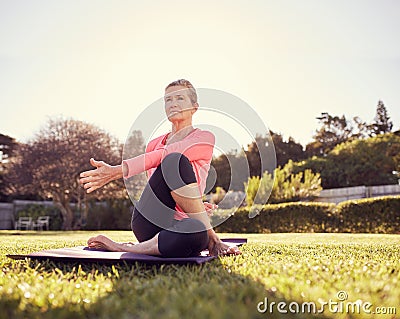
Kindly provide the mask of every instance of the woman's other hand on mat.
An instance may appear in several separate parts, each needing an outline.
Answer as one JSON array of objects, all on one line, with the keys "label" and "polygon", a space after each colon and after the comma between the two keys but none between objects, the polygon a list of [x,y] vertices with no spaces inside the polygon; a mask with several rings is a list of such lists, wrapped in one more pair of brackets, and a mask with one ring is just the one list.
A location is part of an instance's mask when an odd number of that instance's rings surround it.
[{"label": "woman's other hand on mat", "polygon": [[218,205],[209,203],[210,202],[204,202],[204,206],[207,213],[209,217],[213,216],[213,211],[218,208]]},{"label": "woman's other hand on mat", "polygon": [[97,169],[82,172],[80,175],[80,182],[83,186],[87,193],[90,193],[99,188],[100,188],[111,181],[122,177],[122,172],[121,165],[116,166],[112,166],[108,164],[103,161],[98,161],[92,158],[91,157],[90,164]]},{"label": "woman's other hand on mat", "polygon": [[209,255],[214,256],[234,255],[238,255],[242,253],[241,252],[240,249],[236,246],[230,246],[221,241],[214,231],[215,236],[214,234],[210,236],[210,232],[209,235],[209,242],[208,247]]},{"label": "woman's other hand on mat", "polygon": [[241,254],[241,253],[240,249],[236,246],[230,246],[226,244],[221,241],[209,244],[209,254],[212,256],[216,256],[233,255],[237,255]]}]

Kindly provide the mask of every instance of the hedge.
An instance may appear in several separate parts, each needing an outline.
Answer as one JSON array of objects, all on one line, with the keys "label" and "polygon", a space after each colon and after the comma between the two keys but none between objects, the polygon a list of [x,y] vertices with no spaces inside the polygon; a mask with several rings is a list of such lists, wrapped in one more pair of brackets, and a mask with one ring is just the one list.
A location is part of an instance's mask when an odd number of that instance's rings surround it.
[{"label": "hedge", "polygon": [[[132,202],[128,199],[117,199],[101,202],[89,201],[87,204],[87,217],[82,219],[83,223],[80,227],[85,230],[130,230],[131,228]],[[16,212],[15,218],[16,220],[20,217],[31,217],[34,221],[40,216],[50,216],[49,227],[50,230],[62,230],[62,218],[60,210],[55,206],[48,206],[37,204],[30,204]],[[79,219],[81,214],[76,207],[73,207],[75,218]]]},{"label": "hedge", "polygon": [[400,196],[388,196],[386,197],[362,199],[343,202],[337,205],[337,218],[339,219],[342,232],[347,232],[358,233],[362,232],[369,233],[400,233]]},{"label": "hedge", "polygon": [[[253,218],[249,218],[249,208],[241,208],[236,210],[230,218],[214,229],[218,232],[261,233],[290,232],[329,232],[362,233],[400,233],[400,196],[386,196],[381,197],[347,201],[337,204],[309,202],[299,202],[279,204],[269,204],[258,207],[258,214]],[[217,219],[219,214],[226,214],[226,212],[216,210],[215,214]]]},{"label": "hedge", "polygon": [[131,230],[131,220],[133,205],[129,199],[115,199],[102,202],[88,202],[88,209],[87,218],[82,228],[86,230]]},{"label": "hedge", "polygon": [[21,217],[32,217],[33,221],[36,221],[38,217],[43,216],[50,216],[49,223],[49,230],[60,230],[62,226],[62,218],[60,210],[54,206],[48,206],[37,204],[30,204],[16,212],[15,219],[17,220]]},{"label": "hedge", "polygon": [[[254,212],[258,215],[249,219],[249,209],[245,207],[234,210],[216,210],[213,217],[214,222],[229,214],[234,214],[215,228],[216,232],[253,233],[300,232],[333,232],[356,233],[377,233],[400,234],[400,196],[386,196],[380,197],[347,201],[337,204],[310,202],[297,202],[277,204],[269,204],[261,206],[254,206],[251,216]],[[101,203],[89,203],[87,219],[83,229],[91,230],[98,229],[119,229],[130,230],[130,224],[132,205],[129,200],[113,200]],[[62,222],[59,210],[55,207],[48,207],[32,204],[17,212],[16,217],[25,216],[30,216],[34,218],[45,215],[50,215],[50,229],[55,230],[61,229]]]}]

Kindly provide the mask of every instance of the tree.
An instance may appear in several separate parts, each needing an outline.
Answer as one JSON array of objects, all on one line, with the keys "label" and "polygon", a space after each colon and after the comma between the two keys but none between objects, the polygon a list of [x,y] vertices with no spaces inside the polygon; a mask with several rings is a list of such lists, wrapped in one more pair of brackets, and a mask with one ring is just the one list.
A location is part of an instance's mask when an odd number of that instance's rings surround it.
[{"label": "tree", "polygon": [[353,134],[353,127],[350,122],[347,121],[345,116],[343,114],[341,117],[337,116],[332,116],[326,112],[322,112],[320,117],[317,117],[321,124],[320,129],[316,131],[315,135],[313,137],[314,141],[306,146],[306,152],[309,157],[314,155],[319,156],[324,156],[330,151],[337,145],[344,142],[350,138]]},{"label": "tree", "polygon": [[70,204],[72,202],[79,202],[86,196],[90,198],[102,199],[109,198],[113,196],[126,197],[121,182],[111,183],[88,196],[78,182],[80,172],[94,168],[88,163],[91,157],[103,160],[111,164],[119,164],[121,160],[121,148],[118,140],[96,126],[76,120],[59,118],[54,120],[50,119],[34,138],[26,144],[22,144],[7,176],[9,192],[36,192],[44,199],[51,199],[60,210],[63,218],[63,229],[68,230],[78,226],[80,221],[74,218],[74,212]]},{"label": "tree", "polygon": [[358,117],[355,117],[349,122],[343,114],[342,117],[332,116],[326,112],[322,113],[320,117],[317,117],[321,125],[320,129],[313,135],[314,141],[306,145],[306,151],[307,157],[318,156],[326,156],[335,146],[344,142],[356,139],[362,139],[387,133],[392,132],[393,125],[383,102],[380,100],[378,103],[374,120],[371,124],[368,124]]},{"label": "tree", "polygon": [[272,140],[275,148],[277,164],[275,165],[283,167],[286,164],[291,160],[295,162],[305,159],[305,153],[301,144],[296,142],[293,137],[289,137],[287,141],[284,140],[282,135],[271,131]]},{"label": "tree", "polygon": [[306,169],[310,169],[321,174],[323,188],[335,188],[367,185],[366,186],[393,184],[397,183],[397,177],[393,172],[400,171],[400,137],[393,133],[386,133],[371,138],[350,140],[337,146],[324,157],[314,157],[300,163],[296,163],[294,171],[298,172]]},{"label": "tree", "polygon": [[250,168],[243,150],[239,153],[235,152],[237,151],[232,151],[212,159],[211,166],[207,180],[206,189],[212,192],[216,192],[218,187],[222,187],[226,191],[231,190],[240,191],[244,191],[243,182],[246,181],[249,175]]},{"label": "tree", "polygon": [[[275,133],[271,131],[269,135],[268,132],[265,136],[257,135],[252,143],[248,145],[247,151],[245,153],[249,164],[250,172],[250,176],[257,176],[261,177],[264,171],[273,172],[277,165],[284,165],[281,163],[285,163],[292,157],[301,157],[302,147],[299,143],[298,145],[290,136],[288,142],[283,141],[282,135]],[[263,170],[261,167],[261,157],[263,160]]]},{"label": "tree", "polygon": [[4,169],[4,165],[8,162],[10,157],[14,154],[18,144],[15,140],[15,139],[9,136],[0,133],[0,171]]},{"label": "tree", "polygon": [[8,199],[5,193],[6,193],[4,179],[4,174],[6,174],[8,165],[12,157],[15,153],[17,148],[18,148],[18,144],[15,139],[7,135],[0,134],[0,200],[3,201]]},{"label": "tree", "polygon": [[[217,175],[215,184],[212,189],[213,193],[218,185],[226,190],[231,189],[239,191],[244,191],[244,184],[250,177],[255,176],[260,177],[266,171],[273,173],[276,165],[283,166],[290,160],[297,161],[304,159],[305,155],[302,145],[298,143],[291,137],[285,142],[282,135],[271,131],[270,135],[261,136],[257,135],[252,143],[248,144],[247,151],[242,150],[240,153],[232,152],[225,154],[213,159],[211,165],[215,170]],[[261,166],[261,157],[263,160],[263,172]],[[207,181],[211,182],[211,176]]]},{"label": "tree", "polygon": [[231,171],[228,158],[226,154],[221,154],[221,155],[212,159],[209,172],[206,183],[206,190],[210,190],[211,192],[215,192],[217,186],[221,187],[224,189],[229,189],[231,177],[230,173]]},{"label": "tree", "polygon": [[[125,143],[123,150],[123,158],[126,159],[134,157],[144,153],[145,152],[145,148],[143,136],[141,130],[133,130],[129,135]],[[125,186],[130,196],[133,200],[138,200],[146,184],[146,180],[145,173],[143,173],[131,177],[125,181]]]},{"label": "tree", "polygon": [[375,121],[370,124],[370,136],[375,136],[377,135],[387,133],[392,131],[393,125],[392,121],[390,121],[390,116],[389,118],[388,113],[383,101],[379,100],[378,103],[374,120]]},{"label": "tree", "polygon": [[353,120],[355,125],[353,129],[354,129],[352,134],[351,138],[359,138],[357,139],[367,138],[371,136],[370,131],[370,126],[364,121],[359,117],[357,116],[353,118]]}]

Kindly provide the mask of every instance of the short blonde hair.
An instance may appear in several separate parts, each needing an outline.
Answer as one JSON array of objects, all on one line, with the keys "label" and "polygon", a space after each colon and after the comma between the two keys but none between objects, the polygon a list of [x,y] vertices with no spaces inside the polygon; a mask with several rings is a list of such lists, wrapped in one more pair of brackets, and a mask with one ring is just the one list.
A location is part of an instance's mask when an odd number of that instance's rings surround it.
[{"label": "short blonde hair", "polygon": [[171,87],[178,86],[182,86],[188,88],[188,95],[192,103],[192,104],[197,103],[197,94],[195,89],[191,83],[187,80],[183,79],[179,79],[175,81],[174,81],[167,85],[168,86],[164,89],[166,90]]}]

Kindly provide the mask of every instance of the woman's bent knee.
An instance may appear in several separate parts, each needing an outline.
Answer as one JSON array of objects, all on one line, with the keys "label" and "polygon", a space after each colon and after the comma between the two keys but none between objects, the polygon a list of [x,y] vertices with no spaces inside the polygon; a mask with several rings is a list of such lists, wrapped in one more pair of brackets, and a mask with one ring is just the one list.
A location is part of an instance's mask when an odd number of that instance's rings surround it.
[{"label": "woman's bent knee", "polygon": [[164,179],[170,189],[173,190],[177,189],[191,183],[197,183],[196,177],[193,169],[192,165],[187,157],[183,154],[174,152],[167,155],[161,162],[161,171]]}]

